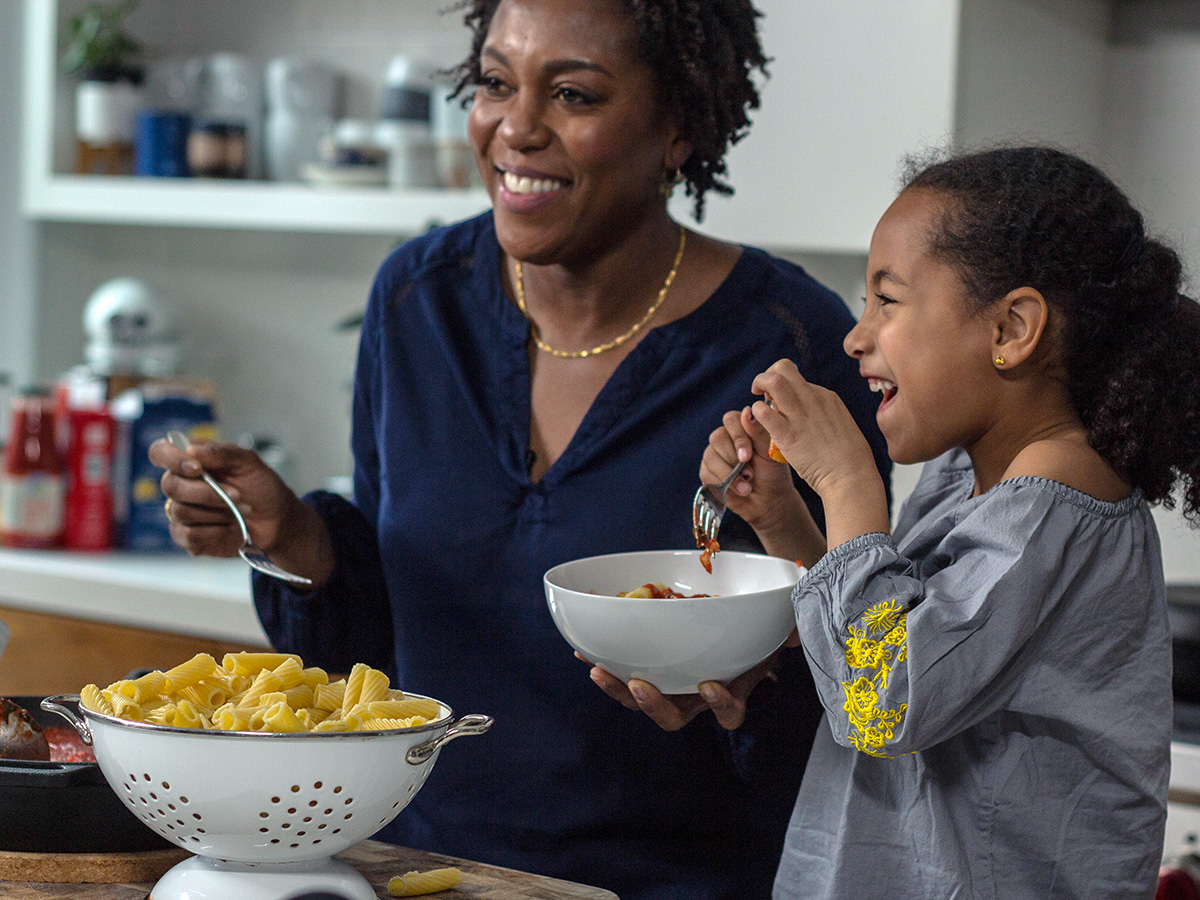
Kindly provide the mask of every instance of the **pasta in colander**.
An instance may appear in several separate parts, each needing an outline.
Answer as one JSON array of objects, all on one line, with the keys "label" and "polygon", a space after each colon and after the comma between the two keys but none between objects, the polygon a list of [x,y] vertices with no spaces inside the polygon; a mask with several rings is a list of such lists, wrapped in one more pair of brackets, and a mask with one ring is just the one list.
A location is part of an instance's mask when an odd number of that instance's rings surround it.
[{"label": "pasta in colander", "polygon": [[401,690],[391,688],[386,674],[363,663],[354,664],[348,677],[330,683],[327,673],[318,667],[305,667],[299,655],[263,652],[227,653],[219,666],[211,655],[202,653],[168,671],[155,670],[137,678],[117,681],[102,689],[91,683],[81,690],[81,705],[88,710],[128,720],[182,728],[269,732],[336,732],[388,730],[420,726],[439,717],[442,708],[432,699],[405,695]]}]

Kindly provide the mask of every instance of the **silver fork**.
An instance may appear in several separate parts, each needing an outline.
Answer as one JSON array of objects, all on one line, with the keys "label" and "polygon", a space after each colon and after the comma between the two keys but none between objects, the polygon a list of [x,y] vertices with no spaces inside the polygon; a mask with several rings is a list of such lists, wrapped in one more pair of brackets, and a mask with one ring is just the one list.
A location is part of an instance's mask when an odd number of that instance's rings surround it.
[{"label": "silver fork", "polygon": [[[243,516],[235,503],[217,481],[206,472],[202,472],[201,477],[217,494],[231,511],[243,535],[243,544],[239,549],[239,554],[248,565],[261,572],[292,583],[308,585],[312,584],[311,579],[286,571],[270,560],[264,552],[254,544]],[[191,442],[181,431],[172,430],[168,434],[169,441],[180,450],[186,451]]]},{"label": "silver fork", "polygon": [[716,538],[721,521],[726,511],[726,494],[728,488],[741,472],[745,463],[739,461],[724,480],[715,485],[702,485],[696,493],[693,504],[693,522],[694,532],[699,547]]}]

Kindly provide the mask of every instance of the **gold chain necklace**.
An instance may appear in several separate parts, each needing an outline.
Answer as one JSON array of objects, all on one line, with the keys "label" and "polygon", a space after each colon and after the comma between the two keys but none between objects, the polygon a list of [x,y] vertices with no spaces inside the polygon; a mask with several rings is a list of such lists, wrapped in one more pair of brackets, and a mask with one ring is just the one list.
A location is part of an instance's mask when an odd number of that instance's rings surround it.
[{"label": "gold chain necklace", "polygon": [[521,261],[516,261],[516,280],[515,285],[518,307],[529,323],[532,338],[538,349],[557,357],[574,359],[590,357],[613,349],[625,343],[640,331],[654,315],[663,303],[674,279],[683,256],[686,240],[686,230],[681,225],[679,231],[680,236],[678,249],[672,266],[655,300],[643,317],[628,330],[613,340],[587,350],[575,351],[564,351],[552,347],[542,340],[536,325],[530,317],[526,307],[523,280],[523,269]]}]

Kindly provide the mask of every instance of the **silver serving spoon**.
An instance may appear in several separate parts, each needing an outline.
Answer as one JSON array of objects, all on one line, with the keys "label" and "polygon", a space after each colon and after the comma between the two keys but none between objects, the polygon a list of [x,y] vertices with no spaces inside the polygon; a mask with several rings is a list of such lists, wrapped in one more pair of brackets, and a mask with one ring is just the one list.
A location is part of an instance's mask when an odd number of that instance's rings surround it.
[{"label": "silver serving spoon", "polygon": [[[287,571],[271,561],[263,550],[254,544],[245,521],[236,504],[219,484],[206,472],[202,472],[201,477],[217,494],[231,511],[243,535],[243,544],[239,549],[239,553],[243,560],[253,568],[268,575],[296,584],[312,585],[311,579]],[[191,442],[182,432],[173,430],[168,433],[168,440],[180,450],[186,451]]]}]

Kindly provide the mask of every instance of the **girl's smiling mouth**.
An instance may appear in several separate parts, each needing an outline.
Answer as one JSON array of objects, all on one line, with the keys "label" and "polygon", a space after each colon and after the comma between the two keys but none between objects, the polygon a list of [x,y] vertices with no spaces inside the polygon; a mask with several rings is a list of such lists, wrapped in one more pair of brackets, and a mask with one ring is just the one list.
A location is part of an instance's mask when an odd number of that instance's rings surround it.
[{"label": "girl's smiling mouth", "polygon": [[882,396],[879,409],[886,407],[893,400],[897,393],[897,387],[895,383],[886,379],[872,377],[868,377],[868,382],[870,390],[874,392],[881,392]]}]

